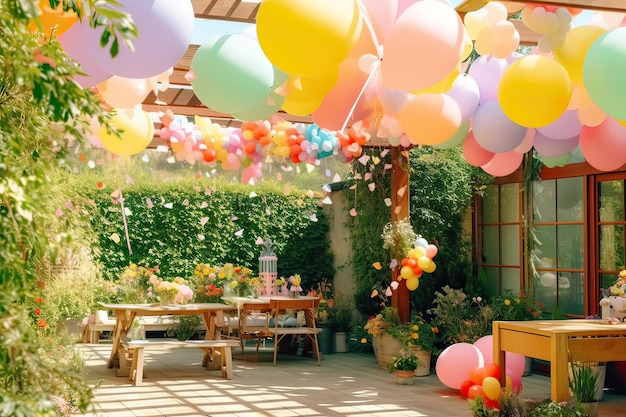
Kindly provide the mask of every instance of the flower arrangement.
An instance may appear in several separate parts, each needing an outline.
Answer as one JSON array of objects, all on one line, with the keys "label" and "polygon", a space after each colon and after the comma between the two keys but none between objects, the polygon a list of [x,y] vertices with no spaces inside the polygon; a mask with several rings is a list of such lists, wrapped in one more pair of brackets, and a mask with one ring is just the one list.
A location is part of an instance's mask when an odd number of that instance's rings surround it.
[{"label": "flower arrangement", "polygon": [[294,274],[287,278],[287,286],[289,291],[294,292],[302,292],[303,290],[301,285],[302,281],[301,276],[298,274]]},{"label": "flower arrangement", "polygon": [[150,280],[158,278],[159,267],[143,267],[131,262],[125,269],[117,282],[116,293],[112,298],[117,302],[126,303],[141,303],[150,302],[153,295],[148,291],[150,287]]},{"label": "flower arrangement", "polygon": [[[320,301],[318,307],[315,312],[315,317],[316,323],[328,323],[329,321],[331,311],[334,306],[334,301],[331,288],[332,285],[325,279],[318,283],[318,290],[310,290],[306,296],[319,297]],[[275,281],[283,280],[282,281],[279,286],[285,285],[285,278],[281,277]]]},{"label": "flower arrangement", "polygon": [[541,318],[543,309],[543,304],[536,302],[531,302],[526,292],[523,291],[516,295],[510,290],[506,290],[502,296],[496,297],[491,301],[491,307],[494,312],[494,320],[532,320]]},{"label": "flower arrangement", "polygon": [[399,370],[404,371],[415,371],[419,365],[419,361],[413,352],[403,349],[398,353],[398,354],[394,356],[392,361],[389,367],[390,372],[394,372]]},{"label": "flower arrangement", "polygon": [[157,296],[162,305],[166,305],[174,303],[185,304],[192,300],[194,293],[183,278],[177,277],[172,281],[167,281],[154,275],[149,281],[152,286],[148,291],[151,293],[153,289],[155,295]]},{"label": "flower arrangement", "polygon": [[231,289],[239,296],[254,296],[256,293],[256,287],[261,284],[261,279],[258,277],[251,277],[252,271],[250,268],[240,266],[236,266],[231,263],[227,263],[220,269],[220,275],[223,274],[225,280],[229,282],[230,289]]},{"label": "flower arrangement", "polygon": [[617,296],[622,297],[626,296],[626,270],[621,270],[616,281],[613,285],[609,287],[609,296]]},{"label": "flower arrangement", "polygon": [[220,267],[202,263],[196,264],[193,275],[190,279],[194,291],[196,295],[195,300],[200,303],[204,303],[219,302],[224,292],[224,283],[226,280],[226,274],[222,272]]},{"label": "flower arrangement", "polygon": [[439,331],[437,327],[433,327],[425,321],[422,315],[416,312],[413,312],[410,322],[398,325],[390,329],[391,335],[405,346],[418,348],[435,354],[437,350],[437,335]]},{"label": "flower arrangement", "polygon": [[[400,326],[401,324],[397,309],[387,306],[386,306],[377,314],[370,317],[364,327],[368,334],[372,336],[378,336],[390,332],[390,329]],[[367,342],[367,340],[362,340],[362,342]]]}]

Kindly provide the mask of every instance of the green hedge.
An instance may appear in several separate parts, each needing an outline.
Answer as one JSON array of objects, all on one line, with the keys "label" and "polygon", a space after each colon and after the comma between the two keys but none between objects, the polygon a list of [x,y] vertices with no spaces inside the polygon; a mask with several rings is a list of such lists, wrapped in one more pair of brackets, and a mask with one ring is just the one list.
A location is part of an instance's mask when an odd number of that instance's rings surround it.
[{"label": "green hedge", "polygon": [[332,280],[335,271],[328,237],[329,221],[318,205],[319,199],[306,196],[304,192],[293,191],[288,195],[284,195],[284,184],[267,183],[253,187],[201,179],[157,183],[127,184],[122,187],[123,204],[128,214],[126,220],[132,254],[128,251],[121,205],[113,187],[95,188],[92,182],[82,184],[79,194],[96,202],[91,211],[91,226],[98,239],[94,249],[102,266],[102,274],[108,280],[116,279],[130,262],[145,266],[159,266],[161,277],[190,277],[197,263],[223,264],[228,262],[258,270],[258,259],[262,247],[256,243],[257,237],[270,237],[274,243],[274,251],[278,257],[278,274],[285,277],[298,272],[303,278],[305,289],[314,287],[324,278]]}]

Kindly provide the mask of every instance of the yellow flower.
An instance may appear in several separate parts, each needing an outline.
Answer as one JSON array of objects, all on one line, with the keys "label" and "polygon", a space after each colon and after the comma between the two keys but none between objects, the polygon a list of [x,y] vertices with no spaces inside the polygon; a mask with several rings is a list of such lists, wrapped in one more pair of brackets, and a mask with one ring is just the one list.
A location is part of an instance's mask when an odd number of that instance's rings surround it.
[{"label": "yellow flower", "polygon": [[413,331],[418,331],[419,329],[418,325],[413,325],[412,328]]},{"label": "yellow flower", "polygon": [[505,305],[509,306],[511,303],[512,302],[508,299],[505,299],[504,302]]},{"label": "yellow flower", "polygon": [[412,333],[411,336],[412,340],[413,338],[414,340],[419,338],[419,334],[417,333]]},{"label": "yellow flower", "polygon": [[231,286],[232,288],[236,288],[238,284],[238,282],[236,281],[231,281]]},{"label": "yellow flower", "polygon": [[366,344],[368,342],[367,338],[362,338],[361,341],[362,344]]}]

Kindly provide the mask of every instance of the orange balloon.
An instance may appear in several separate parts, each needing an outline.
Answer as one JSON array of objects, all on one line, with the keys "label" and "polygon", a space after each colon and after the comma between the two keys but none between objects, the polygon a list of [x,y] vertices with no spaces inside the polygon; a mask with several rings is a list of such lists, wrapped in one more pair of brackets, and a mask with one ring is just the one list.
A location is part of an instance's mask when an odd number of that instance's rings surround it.
[{"label": "orange balloon", "polygon": [[[58,36],[66,31],[78,21],[78,15],[74,12],[64,12],[61,4],[55,9],[51,9],[49,0],[40,0],[38,6],[42,13],[39,19],[42,26],[41,30],[47,37],[52,33]],[[32,20],[30,26],[31,32],[38,32],[40,29],[36,21]]]},{"label": "orange balloon", "polygon": [[406,103],[397,116],[405,133],[409,138],[413,144],[433,145],[443,143],[452,137],[458,130],[462,122],[462,117],[460,108],[454,99],[444,94],[421,94],[417,95],[410,95]]}]

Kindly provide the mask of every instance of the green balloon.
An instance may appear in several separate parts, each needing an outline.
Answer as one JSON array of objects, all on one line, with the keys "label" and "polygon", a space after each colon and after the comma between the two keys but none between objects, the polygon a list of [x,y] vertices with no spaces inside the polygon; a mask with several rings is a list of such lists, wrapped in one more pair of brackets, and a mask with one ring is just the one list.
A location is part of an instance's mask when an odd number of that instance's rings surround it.
[{"label": "green balloon", "polygon": [[470,120],[461,123],[460,127],[457,131],[451,138],[444,142],[439,144],[433,145],[433,148],[440,149],[450,149],[458,146],[462,144],[467,135],[469,131],[470,125]]},{"label": "green balloon", "polygon": [[275,80],[275,71],[273,66],[265,56],[258,43],[248,37],[238,34],[229,34],[212,38],[198,49],[191,62],[191,67],[196,77],[191,83],[194,92],[200,101],[208,107],[214,110],[230,114],[238,112],[242,112],[260,105],[267,100]]},{"label": "green balloon", "polygon": [[585,57],[583,68],[583,79],[584,85],[592,101],[607,114],[619,120],[626,120],[626,103],[624,99],[626,95],[626,51],[626,27],[620,27],[603,34],[591,45]]}]

